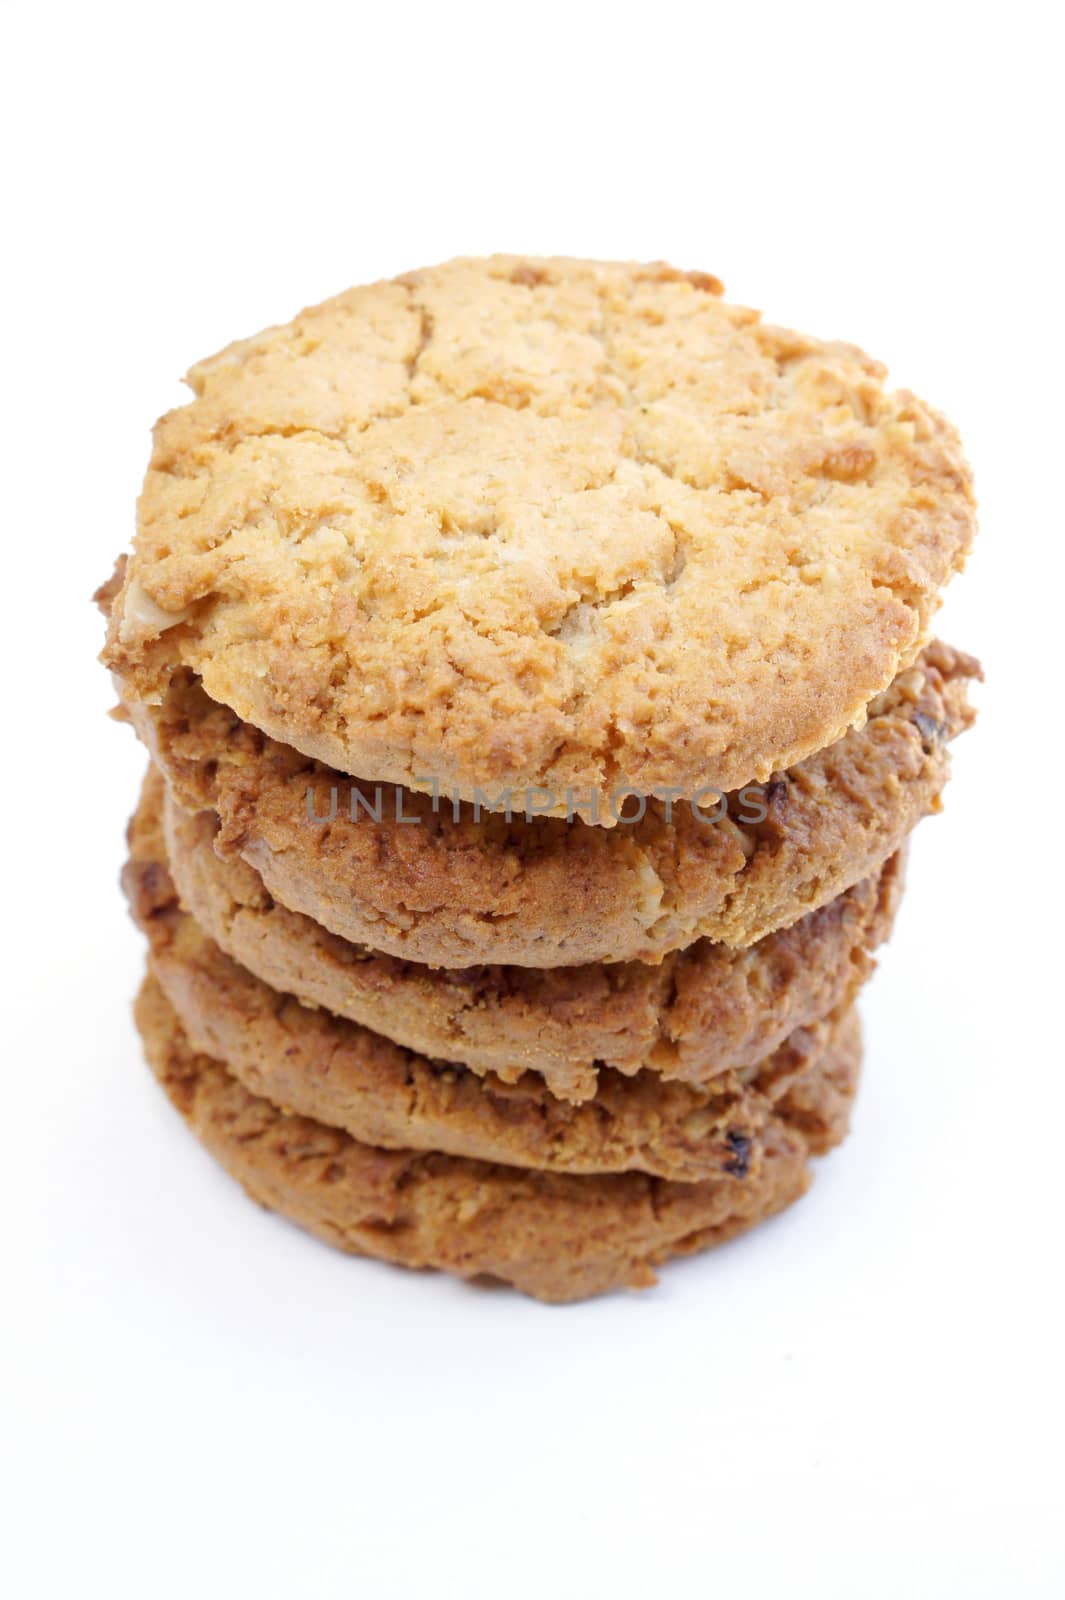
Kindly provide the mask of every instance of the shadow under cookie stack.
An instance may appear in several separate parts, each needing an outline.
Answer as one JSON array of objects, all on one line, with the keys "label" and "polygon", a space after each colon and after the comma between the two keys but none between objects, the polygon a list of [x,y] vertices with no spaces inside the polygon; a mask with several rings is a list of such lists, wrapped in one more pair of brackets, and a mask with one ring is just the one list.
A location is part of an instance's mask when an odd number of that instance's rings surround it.
[{"label": "shadow under cookie stack", "polygon": [[124,887],[150,952],[136,1017],[153,1072],[205,1147],[261,1202],[350,1253],[505,1282],[549,1302],[654,1283],[656,1265],[727,1239],[787,1206],[808,1188],[811,1162],[845,1136],[862,1054],[855,1002],[899,906],[908,833],[940,804],[952,738],[969,725],[973,660],[930,638],[930,619],[974,532],[970,478],[952,429],[855,348],[778,329],[723,299],[716,279],[663,267],[499,257],[459,262],[349,292],[193,368],[194,401],[159,422],[132,552],[99,595],[110,621],[104,659],[152,760],[130,831]]}]

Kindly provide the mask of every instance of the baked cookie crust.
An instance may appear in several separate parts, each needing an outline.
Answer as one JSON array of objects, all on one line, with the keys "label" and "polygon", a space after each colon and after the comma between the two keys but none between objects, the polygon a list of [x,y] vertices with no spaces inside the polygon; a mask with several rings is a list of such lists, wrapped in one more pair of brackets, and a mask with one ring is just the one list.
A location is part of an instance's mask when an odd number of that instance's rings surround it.
[{"label": "baked cookie crust", "polygon": [[286,1216],[339,1249],[413,1268],[439,1268],[464,1278],[501,1281],[545,1302],[568,1303],[616,1288],[644,1288],[654,1283],[657,1264],[725,1241],[798,1200],[810,1183],[809,1155],[828,1148],[843,1136],[853,1085],[828,1086],[823,1113],[816,1094],[802,1094],[794,1105],[785,1095],[761,1135],[755,1160],[742,1171],[724,1173],[700,1183],[677,1183],[640,1173],[589,1177],[538,1173],[446,1155],[374,1148],[318,1121],[286,1113],[240,1084],[220,1063],[193,1051],[157,982],[147,980],[134,1008],[149,1064],[169,1097],[203,1145],[259,1203]]},{"label": "baked cookie crust", "polygon": [[[864,726],[773,779],[761,795],[765,819],[748,825],[739,796],[729,796],[722,821],[697,820],[689,806],[649,802],[641,821],[607,829],[550,817],[525,818],[434,804],[430,797],[376,785],[357,785],[266,736],[208,697],[193,679],[172,684],[159,707],[131,703],[131,718],[182,806],[213,810],[222,820],[215,847],[240,857],[260,875],[271,897],[352,942],[423,964],[461,970],[474,965],[501,964],[542,968],[637,960],[652,963],[703,938],[741,948],[799,920],[882,868],[922,817],[937,810],[949,770],[949,741],[973,721],[967,688],[980,669],[973,659],[935,641],[870,707]],[[336,816],[323,825],[308,821],[308,804],[318,818],[328,817],[336,794]],[[380,799],[380,821],[369,813]]]},{"label": "baked cookie crust", "polygon": [[873,950],[888,937],[903,886],[903,861],[893,856],[878,878],[865,880],[820,910],[742,952],[704,940],[654,966],[638,962],[563,968],[482,967],[456,972],[433,969],[351,944],[274,901],[256,873],[237,856],[219,857],[213,847],[219,826],[213,813],[182,811],[151,768],[131,830],[132,855],[148,865],[162,855],[158,818],[164,818],[165,858],[182,904],[224,953],[276,990],[355,1022],[432,1058],[454,1061],[512,1084],[528,1072],[540,1073],[553,1096],[577,1102],[595,1097],[600,1065],[628,1074],[643,1070],[690,1083],[749,1067],[780,1046],[790,1033],[845,1004],[874,969]]},{"label": "baked cookie crust", "polygon": [[777,1100],[804,1079],[822,1093],[825,1083],[850,1085],[861,1061],[857,1016],[847,1009],[792,1035],[765,1060],[742,1071],[719,1071],[705,1087],[666,1083],[652,1071],[625,1077],[603,1067],[594,1101],[579,1106],[554,1098],[538,1074],[512,1074],[510,1083],[406,1050],[379,1034],[280,994],[224,955],[178,903],[164,863],[141,850],[123,874],[132,911],[149,940],[151,968],[193,1046],[220,1060],[245,1086],[284,1108],[315,1118],[376,1146],[438,1151],[538,1170],[583,1173],[644,1171],[682,1181],[698,1181],[747,1163]]},{"label": "baked cookie crust", "polygon": [[341,771],[419,789],[431,779],[471,800],[486,785],[584,794],[629,786],[642,793],[732,791],[794,764],[841,737],[923,646],[942,586],[962,563],[975,530],[971,479],[953,429],[912,394],[885,390],[883,368],[855,348],[762,324],[756,312],[724,302],[716,279],[663,266],[499,257],[460,261],[350,291],[192,367],[193,402],[161,419],[139,507],[134,551],[117,597],[104,655],[128,700],[158,705],[179,670],[194,671],[209,695],[273,737]]}]

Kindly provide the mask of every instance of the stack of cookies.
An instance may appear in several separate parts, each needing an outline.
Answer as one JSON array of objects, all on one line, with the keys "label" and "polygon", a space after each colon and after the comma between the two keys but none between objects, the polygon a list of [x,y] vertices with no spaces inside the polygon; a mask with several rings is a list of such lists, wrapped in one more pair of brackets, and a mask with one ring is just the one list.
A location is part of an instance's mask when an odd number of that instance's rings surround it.
[{"label": "stack of cookies", "polygon": [[856,349],[766,325],[706,275],[653,267],[503,257],[463,261],[352,291],[192,368],[193,402],[159,422],[133,549],[100,594],[110,621],[104,659],[152,760],[131,830],[125,889],[150,951],[136,1015],[151,1068],[197,1135],[254,1197],[349,1252],[506,1282],[548,1301],[652,1283],[656,1264],[731,1237],[804,1193],[811,1161],[844,1137],[861,1060],[855,999],[896,914],[909,830],[940,805],[951,739],[969,725],[974,661],[930,637],[930,618],[974,531],[970,477],[951,428]]}]

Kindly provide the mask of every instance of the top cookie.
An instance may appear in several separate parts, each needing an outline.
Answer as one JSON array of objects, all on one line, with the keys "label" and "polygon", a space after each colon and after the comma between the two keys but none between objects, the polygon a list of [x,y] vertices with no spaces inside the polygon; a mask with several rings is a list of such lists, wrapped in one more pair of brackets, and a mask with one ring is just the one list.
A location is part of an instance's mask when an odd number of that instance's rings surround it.
[{"label": "top cookie", "polygon": [[177,668],[193,668],[209,694],[277,739],[356,776],[462,795],[541,789],[536,809],[559,811],[629,787],[642,793],[736,791],[838,739],[921,646],[942,585],[962,562],[975,526],[970,477],[951,426],[907,392],[886,393],[883,369],[855,348],[763,325],[754,311],[724,303],[716,279],[665,267],[496,257],[460,261],[348,292],[197,365],[188,377],[197,398],[159,421],[130,558],[103,653],[128,699],[157,702]]}]

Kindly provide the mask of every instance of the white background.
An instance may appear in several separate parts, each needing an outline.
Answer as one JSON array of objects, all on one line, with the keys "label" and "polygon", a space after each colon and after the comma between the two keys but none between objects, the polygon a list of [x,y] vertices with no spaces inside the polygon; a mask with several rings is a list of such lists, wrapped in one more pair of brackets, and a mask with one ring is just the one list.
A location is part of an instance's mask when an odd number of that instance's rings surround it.
[{"label": "white background", "polygon": [[[1061,1487],[1062,1020],[1060,951],[1063,371],[1057,53],[1046,6],[506,6],[4,6],[0,108],[5,191],[2,300],[4,755],[3,1383],[7,1393],[0,1590],[23,1597],[610,1596],[1026,1597],[1062,1594]],[[152,419],[181,398],[177,378],[194,359],[353,282],[492,248],[669,260],[719,273],[732,294],[785,323],[862,343],[959,423],[977,472],[983,533],[942,614],[942,633],[986,662],[979,727],[960,744],[945,815],[920,828],[901,925],[864,1004],[869,1058],[853,1135],[793,1212],[717,1254],[668,1269],[658,1290],[560,1310],[340,1257],[251,1206],[189,1139],[142,1066],[128,1014],[142,955],[115,885],[142,760],[129,731],[105,720],[110,697],[90,595],[128,539]]]}]

